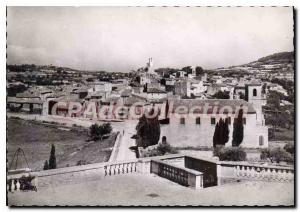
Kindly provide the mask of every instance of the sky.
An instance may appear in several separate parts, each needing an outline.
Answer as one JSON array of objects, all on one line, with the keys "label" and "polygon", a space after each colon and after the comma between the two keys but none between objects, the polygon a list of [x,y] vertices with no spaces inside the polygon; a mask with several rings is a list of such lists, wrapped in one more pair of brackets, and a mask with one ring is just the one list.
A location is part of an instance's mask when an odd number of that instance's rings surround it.
[{"label": "sky", "polygon": [[154,69],[164,67],[181,68],[185,66],[201,66],[205,69],[211,69],[243,64],[253,61],[273,53],[285,51],[293,51],[293,7],[7,7],[7,64],[20,64],[55,65],[84,70],[98,70],[127,72],[145,66],[148,58],[153,57]]}]

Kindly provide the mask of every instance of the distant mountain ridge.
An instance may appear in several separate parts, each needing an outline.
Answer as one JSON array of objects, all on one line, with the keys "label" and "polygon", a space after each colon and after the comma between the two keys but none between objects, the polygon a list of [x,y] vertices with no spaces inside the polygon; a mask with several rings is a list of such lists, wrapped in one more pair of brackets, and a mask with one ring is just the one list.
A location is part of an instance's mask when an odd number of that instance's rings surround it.
[{"label": "distant mountain ridge", "polygon": [[291,52],[284,52],[276,53],[260,58],[258,60],[245,64],[236,66],[232,66],[225,68],[221,68],[215,69],[212,71],[245,71],[251,73],[259,71],[270,72],[293,72],[294,70],[294,53],[293,51]]}]

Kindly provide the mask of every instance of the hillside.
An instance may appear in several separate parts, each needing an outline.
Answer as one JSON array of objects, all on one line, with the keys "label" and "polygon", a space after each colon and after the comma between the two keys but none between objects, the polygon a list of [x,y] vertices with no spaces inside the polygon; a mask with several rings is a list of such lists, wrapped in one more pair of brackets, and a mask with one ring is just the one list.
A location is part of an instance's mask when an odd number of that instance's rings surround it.
[{"label": "hillside", "polygon": [[277,53],[260,58],[257,60],[243,65],[227,67],[228,68],[223,68],[215,69],[215,71],[245,71],[250,73],[261,72],[259,73],[267,72],[276,74],[277,73],[293,73],[294,71],[294,52],[280,52],[282,53]]}]

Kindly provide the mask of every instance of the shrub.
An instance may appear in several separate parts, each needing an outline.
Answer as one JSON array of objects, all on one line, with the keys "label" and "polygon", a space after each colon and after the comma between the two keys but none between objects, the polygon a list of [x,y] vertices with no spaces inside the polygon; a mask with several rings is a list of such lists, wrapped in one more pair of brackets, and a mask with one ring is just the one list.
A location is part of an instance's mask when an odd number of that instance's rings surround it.
[{"label": "shrub", "polygon": [[215,156],[220,157],[218,158],[222,161],[245,161],[247,155],[243,148],[239,147],[226,147],[217,145],[214,149],[213,154]]},{"label": "shrub", "polygon": [[167,153],[174,154],[178,153],[178,151],[172,147],[169,143],[165,142],[166,143],[162,143],[158,144],[157,149],[157,150],[160,154],[161,155],[165,155]]},{"label": "shrub", "polygon": [[168,153],[169,154],[174,154],[178,153],[178,150],[177,150],[168,143],[161,143],[157,145],[158,146],[152,149],[149,149],[142,153],[142,157],[149,157],[156,156],[160,156],[164,155]]},{"label": "shrub", "polygon": [[43,171],[44,170],[48,170],[49,169],[49,165],[47,159],[44,163]]},{"label": "shrub", "polygon": [[293,143],[290,142],[286,144],[283,149],[287,152],[293,155],[294,155],[295,148]]},{"label": "shrub", "polygon": [[279,147],[277,148],[272,148],[274,149],[266,148],[261,150],[261,152],[260,156],[261,160],[262,160],[271,159],[269,160],[273,163],[274,162],[278,163],[281,162],[285,162],[292,163],[293,161],[293,156],[289,153],[283,149]]},{"label": "shrub", "polygon": [[90,128],[90,135],[91,139],[95,141],[102,140],[103,136],[107,134],[111,133],[112,129],[111,124],[109,123],[105,123],[101,125],[95,124],[91,125]]}]

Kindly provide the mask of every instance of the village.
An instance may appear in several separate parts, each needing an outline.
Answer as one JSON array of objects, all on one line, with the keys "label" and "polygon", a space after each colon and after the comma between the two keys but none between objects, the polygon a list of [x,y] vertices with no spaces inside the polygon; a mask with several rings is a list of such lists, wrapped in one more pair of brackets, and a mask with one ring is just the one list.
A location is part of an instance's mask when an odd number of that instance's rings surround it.
[{"label": "village", "polygon": [[[86,74],[61,68],[57,70],[43,67],[23,66],[20,72],[20,66],[8,66],[8,90],[12,95],[7,96],[8,138],[8,154],[10,173],[18,173],[45,170],[44,159],[52,144],[56,144],[57,168],[71,167],[78,167],[106,162],[118,162],[163,155],[169,156],[181,154],[213,160],[218,156],[218,160],[229,160],[245,161],[253,165],[270,165],[281,164],[282,168],[288,168],[293,160],[293,135],[289,135],[280,139],[280,130],[286,130],[285,135],[293,126],[292,120],[286,121],[285,126],[268,119],[268,114],[278,114],[284,109],[293,115],[293,102],[288,99],[294,91],[284,89],[283,86],[266,80],[267,76],[257,77],[247,74],[236,77],[223,77],[218,73],[214,74],[199,67],[186,67],[177,72],[169,69],[162,69],[154,70],[153,58],[149,58],[145,66],[137,71],[123,74],[111,73],[105,79],[105,72],[100,75],[93,73]],[[160,126],[158,137],[154,143],[139,145],[138,128],[143,114],[156,107],[160,110],[157,116]],[[112,129],[112,134],[107,138],[98,142],[86,142],[91,132],[92,125],[109,123]],[[236,145],[234,135],[234,126],[242,107],[244,108],[242,117],[243,133],[242,141]],[[49,81],[51,85],[41,85],[34,81],[27,82],[33,72],[32,67],[38,71],[34,78],[39,80],[50,79],[55,75],[63,74],[65,80]],[[47,135],[40,144],[33,143],[34,147],[22,139],[29,139],[24,127],[28,125],[28,130],[36,130],[34,140],[44,136],[39,134],[47,130]],[[223,119],[226,120],[228,131],[226,141],[219,141],[215,138],[217,129]],[[229,152],[232,147],[237,149],[239,155],[236,159],[235,153],[228,153],[222,155],[215,150],[218,143],[225,145]],[[17,151],[21,152],[20,145],[24,154],[23,162],[20,155],[18,162],[15,156]],[[270,99],[272,91],[286,99]],[[60,136],[72,140],[53,140],[49,133],[55,137]],[[13,135],[12,127],[18,129],[19,136]],[[27,74],[27,77],[17,77],[21,74]],[[274,80],[283,80],[276,75]],[[36,149],[33,153],[30,148]],[[138,149],[133,148],[138,145]]]},{"label": "village", "polygon": [[8,206],[286,206],[295,206],[295,136],[295,92],[295,82],[294,13],[294,7],[7,7],[6,108],[6,194]]}]

